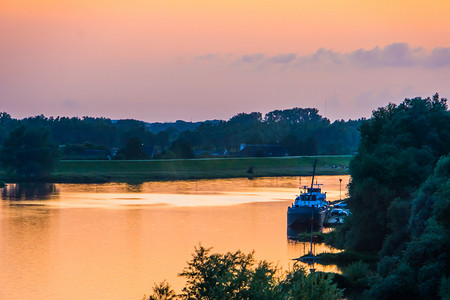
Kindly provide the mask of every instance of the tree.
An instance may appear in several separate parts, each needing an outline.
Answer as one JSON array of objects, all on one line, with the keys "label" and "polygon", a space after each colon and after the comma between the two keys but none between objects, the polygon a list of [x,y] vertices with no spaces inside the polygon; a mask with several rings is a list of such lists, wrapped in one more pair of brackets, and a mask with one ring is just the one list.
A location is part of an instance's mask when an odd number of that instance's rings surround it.
[{"label": "tree", "polygon": [[7,172],[9,176],[26,180],[37,179],[48,176],[55,167],[58,162],[58,151],[57,147],[49,142],[50,134],[48,130],[29,128],[22,126],[11,132],[4,142],[0,154],[0,162]]},{"label": "tree", "polygon": [[175,291],[173,290],[169,284],[165,281],[164,281],[159,284],[155,284],[153,288],[153,295],[150,295],[148,298],[144,296],[144,300],[173,300],[177,299]]},{"label": "tree", "polygon": [[148,156],[144,150],[144,148],[141,139],[138,137],[131,137],[133,138],[129,138],[127,142],[125,147],[119,150],[115,157],[115,159],[135,160],[144,159],[148,159]]},{"label": "tree", "polygon": [[438,162],[433,174],[423,183],[412,201],[411,217],[409,221],[409,227],[411,231],[411,240],[406,245],[405,251],[398,256],[384,258],[378,265],[378,275],[369,293],[373,299],[438,299],[440,295],[444,299],[448,299],[450,292],[448,279],[450,274],[450,221],[449,217],[450,211],[450,157],[444,156]]},{"label": "tree", "polygon": [[262,114],[259,112],[253,112],[249,114],[244,113],[240,113],[232,117],[228,122],[231,124],[238,124],[248,126],[256,124],[261,122],[262,120]]},{"label": "tree", "polygon": [[196,248],[191,260],[180,275],[186,278],[186,284],[181,294],[175,296],[174,292],[165,281],[153,288],[154,294],[147,299],[154,300],[172,299],[225,300],[249,300],[253,299],[268,300],[276,299],[283,300],[293,299],[312,300],[323,300],[342,299],[343,291],[337,288],[336,284],[332,282],[333,277],[322,273],[306,274],[305,269],[294,264],[292,271],[283,273],[280,269],[265,261],[256,262],[253,253],[245,254],[241,251],[222,253],[211,253],[211,248],[200,247]]},{"label": "tree", "polygon": [[413,194],[432,172],[435,165],[440,156],[448,154],[450,147],[450,114],[447,110],[446,99],[440,99],[437,94],[430,98],[423,98],[406,99],[399,105],[390,104],[373,112],[372,118],[362,123],[360,128],[361,140],[357,154],[350,163],[350,172],[352,179],[349,189],[350,198],[348,202],[352,214],[347,220],[350,229],[347,235],[347,247],[355,250],[380,251],[380,255],[391,255],[400,253],[405,250],[406,243],[409,239],[408,221]]},{"label": "tree", "polygon": [[313,123],[324,122],[329,124],[329,121],[318,114],[318,110],[315,108],[294,108],[290,109],[282,110],[277,110],[270,112],[265,115],[265,120],[270,123],[275,123],[280,122],[291,125],[310,122]]},{"label": "tree", "polygon": [[186,277],[187,283],[183,289],[183,293],[187,299],[237,299],[237,296],[245,291],[250,281],[252,272],[251,268],[254,263],[253,253],[247,255],[239,251],[234,253],[218,254],[210,254],[211,248],[208,249],[201,246],[198,249],[196,248],[192,259],[184,271],[178,275]]},{"label": "tree", "polygon": [[195,157],[192,147],[191,143],[185,139],[184,138],[180,138],[172,143],[170,150],[174,153],[176,158],[190,159]]}]

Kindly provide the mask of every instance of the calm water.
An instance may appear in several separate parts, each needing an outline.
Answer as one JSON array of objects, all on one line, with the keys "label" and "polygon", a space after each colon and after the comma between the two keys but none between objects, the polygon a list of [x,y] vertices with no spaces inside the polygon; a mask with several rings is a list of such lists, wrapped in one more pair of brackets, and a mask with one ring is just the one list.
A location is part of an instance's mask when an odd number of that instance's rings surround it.
[{"label": "calm water", "polygon": [[[298,191],[299,177],[282,178],[210,180],[167,182],[150,182],[137,185],[121,184],[90,184],[86,185],[66,184],[51,185],[44,188],[35,185],[26,189],[11,184],[3,190],[0,206],[0,299],[142,299],[144,294],[150,294],[154,283],[167,279],[179,291],[185,282],[176,275],[183,270],[195,247],[200,243],[216,252],[236,251],[240,249],[247,253],[255,250],[256,258],[268,260],[286,269],[292,264],[292,259],[303,255],[309,246],[288,240],[286,233],[286,211]],[[319,176],[318,181],[323,184],[329,200],[339,199],[339,178],[342,178],[342,198],[345,194],[349,176]],[[325,246],[317,245],[316,251],[333,251]],[[301,183],[308,184],[310,179],[304,176]],[[336,271],[331,265],[321,270]]]}]

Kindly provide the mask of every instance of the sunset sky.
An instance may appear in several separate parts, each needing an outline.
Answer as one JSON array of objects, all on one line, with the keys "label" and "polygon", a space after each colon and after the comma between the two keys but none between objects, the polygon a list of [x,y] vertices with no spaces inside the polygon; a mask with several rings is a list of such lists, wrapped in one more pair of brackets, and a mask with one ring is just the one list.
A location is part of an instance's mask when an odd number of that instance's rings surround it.
[{"label": "sunset sky", "polygon": [[295,107],[315,107],[330,120],[369,117],[373,110],[390,102],[398,103],[407,97],[430,96],[437,92],[444,97],[450,97],[450,0],[433,1],[287,0],[77,0],[1,0],[0,5],[0,110],[19,118],[43,114],[47,116],[101,116],[115,119],[132,118],[150,122],[184,120],[227,119],[240,112],[262,112]]}]

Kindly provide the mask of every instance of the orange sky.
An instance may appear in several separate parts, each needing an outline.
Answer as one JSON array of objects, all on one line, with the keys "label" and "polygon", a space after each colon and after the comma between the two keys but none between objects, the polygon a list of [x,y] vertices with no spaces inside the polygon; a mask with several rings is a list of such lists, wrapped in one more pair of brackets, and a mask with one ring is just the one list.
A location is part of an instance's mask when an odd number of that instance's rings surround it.
[{"label": "orange sky", "polygon": [[[263,111],[294,106],[314,106],[314,101],[301,99],[301,93],[308,98],[318,95],[305,86],[299,87],[298,82],[311,81],[308,86],[325,89],[316,106],[324,113],[326,98],[336,98],[340,106],[347,104],[346,108],[329,117],[336,118],[367,116],[371,110],[388,102],[418,95],[428,97],[430,92],[438,91],[444,96],[449,96],[450,88],[441,80],[448,79],[449,70],[447,65],[433,70],[423,69],[424,63],[392,69],[392,64],[382,70],[365,70],[340,64],[342,74],[337,77],[349,80],[336,85],[333,74],[327,65],[310,77],[304,69],[280,67],[276,69],[258,66],[250,70],[238,66],[239,56],[260,54],[267,58],[295,53],[297,60],[304,57],[311,60],[318,49],[324,48],[345,58],[359,49],[369,50],[403,42],[415,56],[415,49],[422,47],[421,56],[429,55],[433,49],[450,47],[450,1],[389,1],[293,0],[279,1],[259,0],[243,1],[228,0],[168,1],[134,0],[128,1],[3,0],[0,4],[0,84],[0,102],[2,109],[18,117],[40,114],[53,115],[101,115],[114,118],[137,118],[149,121],[158,120],[226,118],[243,111]],[[382,91],[390,91],[385,95],[399,99],[375,99],[364,109],[355,109],[357,98],[367,94],[383,94]],[[136,112],[129,107],[143,107],[159,111],[155,115]],[[385,79],[395,73],[399,85],[393,87],[392,80],[377,81],[380,72]],[[365,77],[372,78],[371,86],[359,79]],[[446,61],[447,52],[443,51],[438,61]],[[348,82],[357,83],[358,91],[353,91]],[[180,103],[180,112],[174,112],[173,105]],[[134,103],[124,110],[123,101]],[[410,82],[415,73],[419,82]],[[208,61],[196,59],[210,55]],[[281,94],[285,99],[272,99]],[[217,110],[210,104],[217,101]],[[262,86],[265,92],[257,92]],[[221,102],[227,101],[226,108]]]}]

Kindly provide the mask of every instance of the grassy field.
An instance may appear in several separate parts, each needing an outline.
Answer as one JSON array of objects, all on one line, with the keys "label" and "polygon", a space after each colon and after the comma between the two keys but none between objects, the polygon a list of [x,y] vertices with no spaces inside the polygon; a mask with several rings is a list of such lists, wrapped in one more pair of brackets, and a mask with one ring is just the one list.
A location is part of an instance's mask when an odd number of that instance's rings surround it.
[{"label": "grassy field", "polygon": [[[314,159],[318,159],[316,175],[335,175],[348,174],[348,166],[352,156],[347,156],[326,156],[304,157],[240,158],[189,159],[161,160],[110,161],[104,160],[64,160],[60,162],[57,168],[49,178],[45,178],[41,181],[52,182],[104,182],[113,181],[122,182],[168,180],[249,177],[288,176],[311,176]],[[5,173],[0,170],[0,180],[7,182],[14,182],[13,178],[8,180]]]},{"label": "grassy field", "polygon": [[[77,178],[84,176],[101,179],[102,177],[112,181],[145,180],[164,180],[187,179],[218,178],[245,177],[311,175],[314,161],[316,157],[276,157],[272,158],[227,158],[178,160],[152,160],[130,161],[61,161],[54,173],[54,177],[67,178]],[[317,156],[318,161],[316,174],[321,175],[348,174],[348,167],[351,156]]]}]

